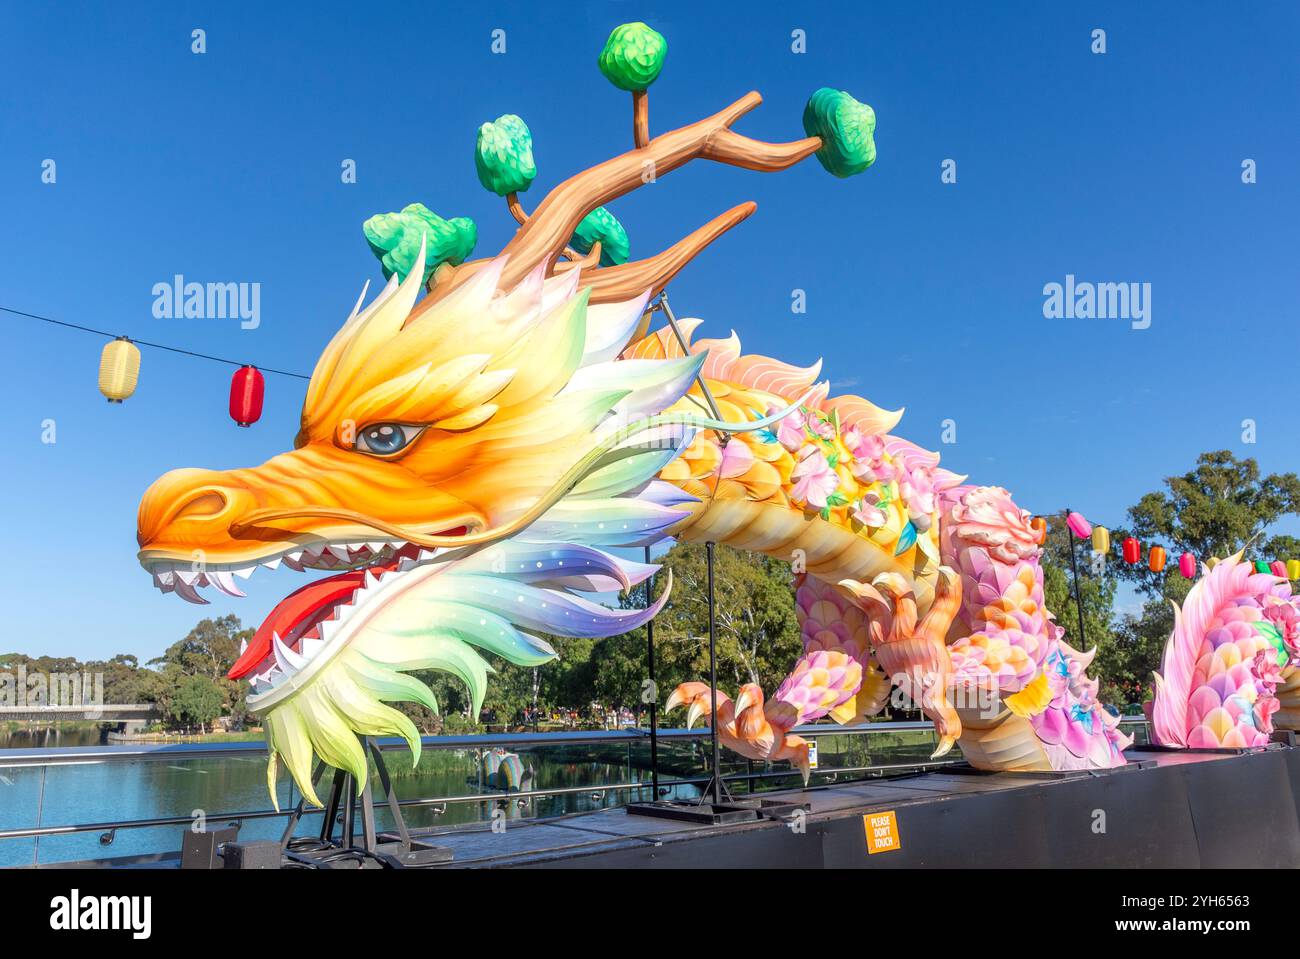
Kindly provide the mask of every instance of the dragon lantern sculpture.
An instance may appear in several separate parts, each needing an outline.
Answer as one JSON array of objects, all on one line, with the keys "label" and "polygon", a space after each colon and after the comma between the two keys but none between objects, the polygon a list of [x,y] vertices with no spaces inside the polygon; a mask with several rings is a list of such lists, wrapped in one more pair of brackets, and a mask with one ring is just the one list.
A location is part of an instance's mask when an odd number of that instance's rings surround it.
[{"label": "dragon lantern sculpture", "polygon": [[[807,103],[802,140],[768,144],[731,129],[762,100],[753,92],[699,122],[650,137],[648,91],[662,65],[667,42],[643,23],[617,28],[599,59],[605,76],[632,95],[634,148],[562,181],[528,214],[519,199],[536,174],[529,128],[513,115],[482,125],[475,157],[481,183],[503,197],[520,227],[498,255],[470,261],[475,228],[466,218],[444,220],[420,204],[366,221],[365,233],[389,281],[369,306],[362,297],[315,364],[294,449],[251,469],[172,471],[149,487],[138,510],[139,559],[159,589],[199,603],[206,588],[241,596],[237,582],[260,568],[329,571],[276,605],[229,673],[252,682],[249,706],[266,724],[272,785],[281,763],[313,802],[312,755],[364,782],[368,768],[358,735],[399,735],[419,754],[416,727],[390,702],[438,703],[410,670],[443,669],[465,681],[477,711],[491,669],[479,650],[522,665],[545,664],[556,652],[538,634],[597,637],[627,632],[657,615],[672,584],[645,610],[610,610],[591,597],[642,583],[656,569],[608,551],[667,539],[717,542],[798,562],[797,606],[806,652],[770,698],[751,684],[731,698],[695,682],[675,689],[668,701],[716,724],[724,744],[754,759],[788,759],[808,773],[808,746],[791,730],[823,716],[848,725],[869,720],[896,686],[935,723],[941,756],[957,742],[970,762],[985,769],[1050,770],[1120,766],[1126,741],[1086,673],[1092,655],[1073,650],[1044,604],[1040,533],[1003,488],[971,485],[939,466],[939,456],[892,434],[901,416],[853,395],[831,396],[818,371],[743,353],[739,338],[693,340],[698,319],[651,331],[648,304],[701,249],[754,212],[754,203],[737,205],[654,257],[629,261],[626,232],[604,205],[696,159],[770,173],[812,156],[840,178],[862,173],[875,160],[875,113],[846,93],[822,88]],[[1194,665],[1180,657],[1164,688],[1185,701],[1192,694]],[[1252,581],[1264,621],[1278,622],[1268,587]],[[1186,710],[1157,707],[1157,720],[1185,731]]]}]

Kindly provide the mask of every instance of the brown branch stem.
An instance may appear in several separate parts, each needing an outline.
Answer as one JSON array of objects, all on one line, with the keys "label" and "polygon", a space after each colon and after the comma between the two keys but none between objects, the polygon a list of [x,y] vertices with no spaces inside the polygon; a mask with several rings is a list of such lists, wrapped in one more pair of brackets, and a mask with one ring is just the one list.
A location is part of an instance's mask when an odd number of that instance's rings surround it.
[{"label": "brown branch stem", "polygon": [[648,91],[633,91],[633,124],[634,142],[637,149],[647,147],[649,139]]},{"label": "brown branch stem", "polygon": [[509,211],[519,224],[523,225],[527,222],[528,216],[519,201],[517,193],[513,191],[508,193],[505,197]]}]

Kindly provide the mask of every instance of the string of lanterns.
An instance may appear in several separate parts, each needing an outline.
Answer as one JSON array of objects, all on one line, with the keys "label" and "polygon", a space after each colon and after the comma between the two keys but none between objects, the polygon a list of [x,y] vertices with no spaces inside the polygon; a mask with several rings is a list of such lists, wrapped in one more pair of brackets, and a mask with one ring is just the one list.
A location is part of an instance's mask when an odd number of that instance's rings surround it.
[{"label": "string of lanterns", "polygon": [[[1111,550],[1110,530],[1103,526],[1094,526],[1076,512],[1067,512],[1066,524],[1070,532],[1078,539],[1090,539],[1093,551],[1104,557],[1109,555]],[[1274,561],[1256,560],[1253,565],[1257,573],[1266,573],[1292,580],[1300,580],[1300,559],[1279,560]],[[1143,561],[1141,540],[1129,535],[1120,543],[1120,558],[1131,567]],[[1151,572],[1162,573],[1167,565],[1168,553],[1163,545],[1151,545],[1146,551],[1146,565]],[[1196,555],[1189,551],[1183,551],[1178,560],[1178,572],[1186,579],[1194,579],[1198,567]],[[1046,519],[1040,516],[1031,520],[1031,528],[1037,532],[1040,542],[1046,541]],[[1212,568],[1220,561],[1215,556],[1206,560],[1207,567]]]},{"label": "string of lanterns", "polygon": [[98,371],[98,387],[109,403],[120,404],[134,394],[138,384],[141,361],[139,345],[238,367],[232,376],[229,398],[229,415],[239,427],[248,427],[259,420],[263,411],[265,392],[265,372],[306,380],[310,378],[301,374],[252,365],[167,345],[145,341],[10,308],[0,306],[0,311],[110,338],[101,353]]}]

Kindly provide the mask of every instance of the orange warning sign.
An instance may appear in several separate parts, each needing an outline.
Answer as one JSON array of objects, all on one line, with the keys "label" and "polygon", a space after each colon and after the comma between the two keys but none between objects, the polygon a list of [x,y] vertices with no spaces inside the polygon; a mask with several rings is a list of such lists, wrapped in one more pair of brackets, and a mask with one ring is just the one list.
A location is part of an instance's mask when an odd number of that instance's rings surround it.
[{"label": "orange warning sign", "polygon": [[863,816],[867,848],[869,854],[901,849],[895,811],[870,813]]}]

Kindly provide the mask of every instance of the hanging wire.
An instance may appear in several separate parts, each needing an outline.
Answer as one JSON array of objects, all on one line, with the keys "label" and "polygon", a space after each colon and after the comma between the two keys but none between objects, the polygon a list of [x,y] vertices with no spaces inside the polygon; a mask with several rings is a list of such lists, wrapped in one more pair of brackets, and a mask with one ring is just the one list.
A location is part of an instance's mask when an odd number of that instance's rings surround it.
[{"label": "hanging wire", "polygon": [[[256,365],[158,343],[128,337],[135,345],[153,348],[238,367]],[[7,307],[0,306],[0,311],[14,315],[32,319],[113,339],[118,339],[121,335]],[[260,366],[255,366],[260,371],[308,381],[309,376],[298,373]]]}]

